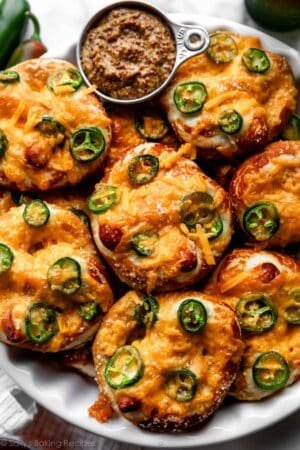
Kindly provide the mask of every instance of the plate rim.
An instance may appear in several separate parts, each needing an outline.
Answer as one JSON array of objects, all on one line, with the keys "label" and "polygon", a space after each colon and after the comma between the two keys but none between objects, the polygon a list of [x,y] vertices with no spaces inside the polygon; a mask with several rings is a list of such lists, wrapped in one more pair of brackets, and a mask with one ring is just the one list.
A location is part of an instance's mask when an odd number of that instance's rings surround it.
[{"label": "plate rim", "polygon": [[[77,427],[101,437],[128,444],[144,446],[146,438],[148,447],[175,448],[188,448],[203,447],[207,445],[219,444],[235,440],[264,429],[286,418],[300,409],[300,396],[298,403],[288,402],[287,408],[282,406],[275,416],[274,411],[271,416],[261,418],[260,422],[253,425],[250,423],[247,429],[240,429],[232,435],[232,431],[229,433],[213,440],[208,439],[201,442],[196,440],[188,441],[187,437],[193,433],[201,435],[201,430],[181,434],[161,433],[152,433],[143,431],[130,424],[133,428],[133,432],[128,427],[130,423],[121,418],[115,419],[125,424],[121,433],[114,434],[114,430],[110,431],[105,429],[105,424],[100,424],[96,421],[87,415],[88,419],[92,422],[90,427],[64,415],[64,411],[58,411],[57,405],[51,404],[47,400],[47,396],[40,395],[38,390],[34,384],[33,372],[29,372],[26,376],[30,378],[31,383],[26,383],[26,377],[22,368],[17,368],[12,364],[8,355],[10,351],[9,346],[0,343],[0,367],[29,395],[39,404],[57,416]],[[276,48],[279,54],[284,54],[292,63],[296,80],[300,80],[300,58],[297,50],[264,32],[250,26],[246,25],[227,19],[212,16],[202,15],[195,15],[183,13],[169,13],[168,16],[172,21],[179,23],[185,23],[200,24],[208,27],[209,31],[220,29],[229,29],[238,33],[257,36],[263,41],[268,41],[267,47],[271,47],[274,52]],[[297,389],[295,384],[287,388],[290,392]],[[40,364],[38,358],[30,361],[33,364]],[[79,375],[72,372],[72,375],[82,377]],[[251,402],[253,406],[259,403]],[[274,395],[271,399],[278,398]],[[58,57],[64,57],[64,55],[58,55]],[[43,56],[47,57],[47,53]],[[95,429],[99,426],[99,430]]]}]

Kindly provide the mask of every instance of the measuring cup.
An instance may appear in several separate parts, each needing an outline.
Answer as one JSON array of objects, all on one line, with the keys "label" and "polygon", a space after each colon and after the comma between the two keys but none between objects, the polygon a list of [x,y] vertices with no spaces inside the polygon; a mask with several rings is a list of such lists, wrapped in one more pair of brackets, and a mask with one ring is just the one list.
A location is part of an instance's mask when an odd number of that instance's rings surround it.
[{"label": "measuring cup", "polygon": [[159,9],[143,1],[135,0],[131,1],[120,1],[112,4],[100,10],[91,18],[82,31],[77,47],[76,52],[77,63],[83,78],[87,85],[91,86],[92,84],[84,70],[81,59],[81,50],[86,36],[89,31],[98,25],[101,19],[114,9],[127,7],[149,12],[153,14],[169,27],[173,35],[176,48],[176,56],[174,65],[165,81],[153,91],[141,97],[128,99],[120,99],[104,94],[98,87],[95,91],[100,98],[106,101],[118,104],[134,104],[143,102],[149,100],[161,92],[170,82],[174,76],[177,68],[186,60],[196,55],[203,53],[207,48],[209,44],[209,35],[206,29],[201,26],[192,26],[175,23],[168,18],[168,16]]}]

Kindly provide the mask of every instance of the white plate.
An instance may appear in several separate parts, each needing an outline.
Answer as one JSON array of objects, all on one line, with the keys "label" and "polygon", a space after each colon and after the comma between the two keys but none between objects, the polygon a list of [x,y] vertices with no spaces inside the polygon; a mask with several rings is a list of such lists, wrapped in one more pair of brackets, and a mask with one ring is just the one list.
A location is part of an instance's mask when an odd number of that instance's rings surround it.
[{"label": "white plate", "polygon": [[[10,348],[0,344],[0,365],[29,395],[46,408],[69,422],[101,436],[133,444],[161,447],[177,448],[203,446],[214,443],[218,443],[237,438],[250,433],[257,431],[278,421],[300,408],[300,382],[287,388],[279,394],[260,402],[225,402],[212,418],[197,431],[178,435],[149,433],[141,430],[122,419],[114,419],[105,424],[101,424],[89,417],[87,411],[97,398],[98,392],[97,387],[77,374],[54,366],[48,363],[45,358],[39,359],[30,353]],[[210,31],[226,28],[245,35],[256,35],[260,37],[265,48],[286,56],[293,68],[296,79],[300,81],[300,60],[297,51],[263,33],[245,26],[226,20],[202,16],[196,22],[194,16],[181,14],[174,14],[169,16],[173,21],[194,24],[198,23],[207,27]],[[65,57],[71,55],[71,47],[61,48],[60,54],[53,55],[50,48],[48,55]]]}]

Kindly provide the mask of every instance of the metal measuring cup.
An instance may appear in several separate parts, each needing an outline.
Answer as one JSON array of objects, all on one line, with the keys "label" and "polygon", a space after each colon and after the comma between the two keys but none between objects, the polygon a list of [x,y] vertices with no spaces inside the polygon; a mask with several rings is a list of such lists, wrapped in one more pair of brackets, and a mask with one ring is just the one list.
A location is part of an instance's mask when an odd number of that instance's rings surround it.
[{"label": "metal measuring cup", "polygon": [[81,59],[81,50],[87,33],[98,24],[100,20],[112,10],[121,7],[132,7],[150,12],[157,17],[168,26],[172,33],[174,38],[176,49],[176,56],[174,65],[165,81],[153,91],[141,97],[132,99],[120,99],[107,95],[97,88],[95,92],[102,100],[118,104],[134,104],[143,102],[149,100],[161,92],[170,82],[174,76],[177,69],[184,61],[196,55],[203,53],[208,47],[210,38],[209,34],[205,28],[201,26],[193,26],[175,23],[169,19],[167,15],[158,8],[143,1],[136,0],[130,1],[120,1],[112,4],[98,11],[88,22],[85,26],[80,36],[76,50],[76,55],[77,63],[83,78],[88,86],[92,85],[87,75],[84,70]]}]

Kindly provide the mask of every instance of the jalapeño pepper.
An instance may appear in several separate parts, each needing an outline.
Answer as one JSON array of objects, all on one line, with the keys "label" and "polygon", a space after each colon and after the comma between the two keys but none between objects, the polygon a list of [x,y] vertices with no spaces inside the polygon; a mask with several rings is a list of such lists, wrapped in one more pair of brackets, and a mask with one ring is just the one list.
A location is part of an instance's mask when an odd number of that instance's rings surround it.
[{"label": "jalape\u00f1o pepper", "polygon": [[1,274],[5,272],[11,268],[13,262],[14,256],[10,248],[8,247],[4,244],[0,243],[0,274]]},{"label": "jalape\u00f1o pepper", "polygon": [[10,67],[15,65],[23,61],[34,58],[37,58],[44,54],[47,50],[47,49],[41,41],[40,34],[40,27],[37,17],[30,12],[28,10],[25,14],[26,18],[32,21],[33,25],[33,32],[30,38],[19,44],[19,46],[15,49],[8,62],[6,67]]},{"label": "jalape\u00f1o pepper", "polygon": [[239,301],[236,307],[236,312],[241,328],[246,331],[254,333],[260,333],[272,329],[276,323],[277,319],[277,314],[271,298],[265,294],[259,293],[254,293],[252,294],[248,294],[242,297]]},{"label": "jalape\u00f1o pepper", "polygon": [[132,236],[130,243],[132,249],[135,250],[138,255],[143,256],[150,256],[154,253],[156,245],[158,241],[159,237],[157,233],[153,231],[149,231],[142,233],[138,233]]},{"label": "jalape\u00f1o pepper", "polygon": [[286,320],[289,324],[296,325],[300,325],[300,288],[295,289],[289,293],[287,304],[285,305],[284,312],[284,316]]},{"label": "jalape\u00f1o pepper", "polygon": [[100,157],[105,147],[105,139],[102,132],[99,128],[95,127],[87,127],[79,129],[73,133],[70,139],[70,143],[71,153],[74,159],[82,163],[87,163],[95,160]]},{"label": "jalape\u00f1o pepper", "polygon": [[87,321],[91,321],[97,316],[100,314],[101,310],[100,306],[95,301],[91,301],[89,302],[83,303],[80,307],[79,313],[82,318]]},{"label": "jalape\u00f1o pepper", "polygon": [[207,313],[205,308],[203,304],[199,301],[195,299],[187,299],[181,303],[177,313],[178,319],[181,326],[184,330],[191,333],[195,333],[201,330],[205,326],[207,319]]},{"label": "jalape\u00f1o pepper", "polygon": [[137,322],[146,326],[146,328],[150,328],[156,321],[158,317],[157,316],[159,310],[159,306],[157,300],[152,296],[148,294],[143,299],[143,303],[136,306],[135,310],[134,311],[134,317]]},{"label": "jalape\u00f1o pepper", "polygon": [[173,100],[176,106],[179,111],[185,114],[189,114],[197,112],[201,110],[206,100],[207,96],[207,91],[205,85],[200,82],[192,81],[190,82],[182,83],[177,86],[174,92]]},{"label": "jalape\u00f1o pepper", "polygon": [[280,389],[284,387],[288,381],[290,373],[289,365],[283,357],[278,352],[274,351],[271,351],[260,354],[257,358],[254,363],[252,370],[253,375],[253,379],[256,385],[260,388],[264,390],[275,390]]},{"label": "jalape\u00f1o pepper", "polygon": [[245,212],[243,218],[243,225],[245,230],[254,238],[258,241],[264,241],[270,239],[277,231],[280,225],[279,215],[276,207],[273,203],[266,201],[261,201],[249,207]]},{"label": "jalape\u00f1o pepper", "polygon": [[229,35],[221,32],[217,32],[210,36],[210,43],[207,52],[209,56],[212,60],[218,64],[221,63],[227,63],[233,60],[236,55],[237,55],[238,51],[237,46],[233,38]]},{"label": "jalape\u00f1o pepper", "polygon": [[2,0],[0,3],[0,40],[1,44],[0,49],[0,68],[4,68],[12,52],[16,47],[20,41],[21,35],[26,19],[26,12],[30,10],[29,3],[25,0]]},{"label": "jalape\u00f1o pepper", "polygon": [[179,402],[184,402],[191,401],[195,395],[197,386],[197,378],[195,374],[191,370],[186,368],[176,369],[170,372],[167,377],[165,387],[166,392],[170,397]]},{"label": "jalape\u00f1o pepper", "polygon": [[38,344],[42,344],[48,341],[56,334],[58,330],[57,319],[57,312],[53,308],[53,307],[43,302],[39,302],[32,305],[29,310],[27,318],[25,323],[25,327],[26,333],[30,340]]},{"label": "jalape\u00f1o pepper", "polygon": [[134,346],[129,345],[125,345],[116,350],[116,351],[108,361],[105,368],[105,379],[107,383],[111,388],[115,389],[119,389],[124,388],[130,386],[134,384],[141,378],[143,370],[143,362],[139,352]]},{"label": "jalape\u00f1o pepper", "polygon": [[270,68],[271,64],[269,59],[266,53],[263,51],[259,49],[255,48],[250,48],[243,54],[242,59],[243,63],[250,72],[257,73],[264,73]]},{"label": "jalape\u00f1o pepper", "polygon": [[67,295],[73,294],[79,290],[82,284],[81,277],[81,267],[79,263],[74,259],[70,257],[63,257],[58,260],[49,268],[47,276],[49,286],[52,290],[61,292]]},{"label": "jalape\u00f1o pepper", "polygon": [[292,115],[284,129],[281,135],[284,140],[300,140],[300,117],[296,115]]},{"label": "jalape\u00f1o pepper", "polygon": [[152,180],[157,174],[159,169],[159,159],[153,155],[147,154],[139,155],[131,159],[131,160],[128,166],[128,175],[132,183],[136,184],[141,185],[145,184]]}]

